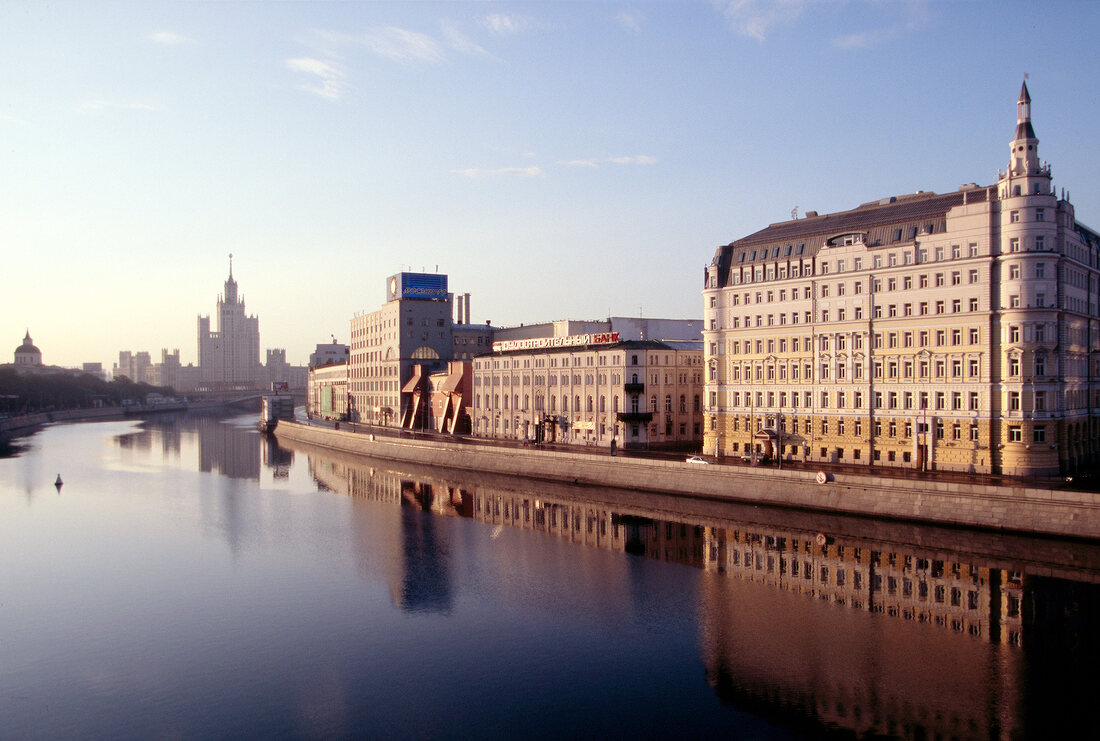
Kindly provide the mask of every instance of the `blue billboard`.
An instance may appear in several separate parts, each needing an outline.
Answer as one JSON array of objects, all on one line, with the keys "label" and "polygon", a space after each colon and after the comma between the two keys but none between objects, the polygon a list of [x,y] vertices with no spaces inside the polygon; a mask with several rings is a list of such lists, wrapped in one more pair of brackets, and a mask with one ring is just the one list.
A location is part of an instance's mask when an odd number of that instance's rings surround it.
[{"label": "blue billboard", "polygon": [[447,275],[439,274],[415,273],[403,272],[390,277],[387,282],[387,301],[399,299],[447,300],[448,295],[448,286]]}]

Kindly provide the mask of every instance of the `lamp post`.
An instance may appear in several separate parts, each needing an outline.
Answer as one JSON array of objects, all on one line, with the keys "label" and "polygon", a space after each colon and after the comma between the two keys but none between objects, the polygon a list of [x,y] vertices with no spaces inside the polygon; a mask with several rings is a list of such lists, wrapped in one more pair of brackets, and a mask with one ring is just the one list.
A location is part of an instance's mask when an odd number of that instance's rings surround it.
[{"label": "lamp post", "polygon": [[783,444],[782,440],[783,428],[783,418],[781,410],[776,416],[776,433],[778,457],[778,466],[779,470],[782,470],[783,457]]}]

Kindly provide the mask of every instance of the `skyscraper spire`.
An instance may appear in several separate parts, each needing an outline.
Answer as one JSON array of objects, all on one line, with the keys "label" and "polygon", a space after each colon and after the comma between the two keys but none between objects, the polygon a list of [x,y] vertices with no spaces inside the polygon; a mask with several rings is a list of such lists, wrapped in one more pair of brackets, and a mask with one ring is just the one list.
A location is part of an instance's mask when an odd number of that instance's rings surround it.
[{"label": "skyscraper spire", "polygon": [[233,277],[232,268],[232,264],[233,254],[229,252],[229,277],[231,281]]}]

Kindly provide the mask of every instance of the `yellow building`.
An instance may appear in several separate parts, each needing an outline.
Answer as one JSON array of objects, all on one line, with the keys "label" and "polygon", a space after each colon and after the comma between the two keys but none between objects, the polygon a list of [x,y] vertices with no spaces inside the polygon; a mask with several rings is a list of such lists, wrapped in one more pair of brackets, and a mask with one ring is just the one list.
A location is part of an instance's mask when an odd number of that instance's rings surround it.
[{"label": "yellow building", "polygon": [[952,194],[918,193],[870,202],[848,211],[780,222],[718,249],[706,272],[704,291],[707,421],[703,451],[742,456],[748,451],[808,462],[836,462],[1019,475],[1066,474],[1091,464],[1097,453],[1097,409],[1100,405],[1100,325],[1096,300],[1100,286],[1100,235],[1077,222],[1071,202],[1055,193],[1049,165],[1039,161],[1026,84],[1021,90],[1009,164],[993,186],[964,185]]}]

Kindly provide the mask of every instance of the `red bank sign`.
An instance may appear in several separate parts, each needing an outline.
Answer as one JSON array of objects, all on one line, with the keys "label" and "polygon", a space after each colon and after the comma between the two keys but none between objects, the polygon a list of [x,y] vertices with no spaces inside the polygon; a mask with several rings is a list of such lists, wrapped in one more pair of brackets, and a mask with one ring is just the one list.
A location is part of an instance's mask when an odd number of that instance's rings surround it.
[{"label": "red bank sign", "polygon": [[619,332],[607,332],[555,337],[534,338],[494,342],[493,347],[494,352],[570,347],[600,344],[609,344],[619,342]]}]

